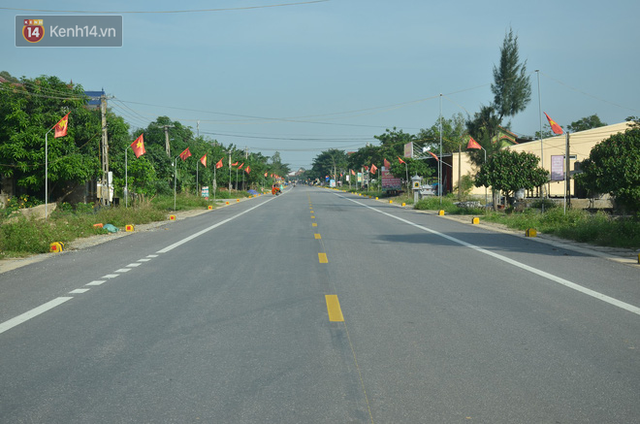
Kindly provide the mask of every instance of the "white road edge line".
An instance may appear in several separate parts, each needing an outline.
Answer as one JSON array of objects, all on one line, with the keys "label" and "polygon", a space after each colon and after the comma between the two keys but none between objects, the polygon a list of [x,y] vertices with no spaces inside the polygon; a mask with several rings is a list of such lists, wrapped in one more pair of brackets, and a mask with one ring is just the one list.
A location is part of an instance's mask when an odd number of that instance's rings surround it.
[{"label": "white road edge line", "polygon": [[369,206],[341,195],[335,194],[338,196],[384,215],[422,230],[475,250],[522,269],[592,297],[623,309],[640,316],[640,308],[579,285],[570,281],[530,266],[472,244],[428,228]]},{"label": "white road edge line", "polygon": [[59,297],[50,301],[13,318],[0,324],[0,334],[45,312],[56,307],[65,302],[69,300],[73,299],[73,297]]},{"label": "white road edge line", "polygon": [[160,254],[162,253],[166,253],[206,233],[241,216],[257,208],[262,206],[277,198],[275,197],[267,200],[266,201],[228,218],[198,232],[181,240],[166,247],[156,252]]}]

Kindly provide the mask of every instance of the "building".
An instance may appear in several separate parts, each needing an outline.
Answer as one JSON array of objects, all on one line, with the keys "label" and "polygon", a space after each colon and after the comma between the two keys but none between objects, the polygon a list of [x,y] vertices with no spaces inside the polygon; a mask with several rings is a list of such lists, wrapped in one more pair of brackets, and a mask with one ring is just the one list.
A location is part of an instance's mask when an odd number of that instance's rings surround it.
[{"label": "building", "polygon": [[[543,193],[550,197],[565,197],[564,168],[567,136],[563,135],[517,144],[504,147],[514,151],[532,153],[539,157],[543,157],[542,166],[549,172],[550,180],[544,188]],[[626,122],[616,124],[610,125],[570,134],[569,139],[570,172],[575,170],[575,164],[588,158],[592,148],[598,143],[617,133],[624,132],[632,123]],[[478,171],[477,167],[471,163],[469,152],[464,151],[443,157],[443,161],[450,166],[443,166],[444,181],[447,192],[452,192],[454,187],[458,187],[458,182],[466,175],[473,177]],[[472,197],[485,198],[485,187],[474,187],[471,192]],[[570,188],[572,196],[576,194],[573,180],[570,180]],[[531,197],[539,197],[540,193],[536,192],[527,193]],[[578,192],[578,198],[583,194]]]}]

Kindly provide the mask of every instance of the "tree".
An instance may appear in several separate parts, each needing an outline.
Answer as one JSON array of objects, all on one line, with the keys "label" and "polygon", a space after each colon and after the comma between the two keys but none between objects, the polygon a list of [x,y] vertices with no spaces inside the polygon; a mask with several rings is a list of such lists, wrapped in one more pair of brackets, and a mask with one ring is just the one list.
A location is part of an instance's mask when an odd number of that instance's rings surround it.
[{"label": "tree", "polygon": [[475,179],[475,183],[476,187],[484,186],[487,187],[491,186],[495,190],[503,192],[507,198],[509,204],[516,191],[522,189],[531,189],[543,185],[547,180],[547,171],[538,166],[539,160],[535,154],[524,152],[515,152],[511,150],[501,150],[489,158],[486,164],[482,166]]},{"label": "tree", "polygon": [[314,158],[312,165],[312,173],[313,177],[324,181],[327,175],[328,175],[335,180],[340,173],[345,173],[347,169],[348,163],[346,153],[345,151],[336,149],[329,149],[328,151],[324,151]]},{"label": "tree", "polygon": [[601,121],[597,114],[593,114],[593,115],[579,119],[578,121],[575,121],[568,125],[567,128],[570,132],[574,132],[583,131],[599,127],[606,126],[607,124]]},{"label": "tree", "polygon": [[592,149],[588,158],[581,163],[582,173],[576,176],[576,182],[585,187],[589,193],[610,193],[622,207],[635,212],[640,211],[640,127],[635,125],[623,133],[615,134],[598,144]]},{"label": "tree", "polygon": [[407,167],[405,170],[405,164],[401,164],[397,159],[391,162],[390,172],[395,177],[405,179],[407,172],[410,180],[412,176],[417,175],[426,178],[433,176],[436,172],[434,168],[428,165],[426,161],[422,159],[403,158]]},{"label": "tree", "polygon": [[[498,143],[493,143],[492,140],[497,131],[500,124],[500,119],[497,115],[494,106],[482,106],[480,111],[475,113],[473,119],[468,120],[466,124],[469,135],[473,137],[486,151],[487,158],[491,157],[494,153],[499,151],[502,146]],[[485,152],[481,150],[469,150],[471,162],[478,166],[483,166],[485,158]]]},{"label": "tree", "polygon": [[491,90],[494,95],[493,105],[500,121],[505,117],[513,116],[525,109],[531,98],[531,89],[530,78],[526,73],[526,62],[519,63],[518,38],[513,32],[512,28],[509,29],[505,36],[502,47],[500,49],[500,63],[498,67],[494,66],[493,70],[494,82],[491,86]]},{"label": "tree", "polygon": [[81,86],[68,84],[53,76],[41,76],[34,79],[21,78],[19,83],[13,82],[2,83],[0,91],[0,173],[13,178],[19,188],[27,192],[44,193],[45,149],[45,134],[64,116],[69,112],[68,131],[66,136],[55,139],[51,131],[48,136],[48,179],[50,186],[50,197],[54,199],[63,199],[74,184],[78,184],[98,175],[100,168],[97,152],[101,125],[99,115],[84,108],[87,99]]},{"label": "tree", "polygon": [[[442,140],[443,152],[451,152],[458,151],[460,145],[464,143],[467,134],[464,117],[461,113],[456,113],[450,119],[442,118]],[[416,143],[420,144],[435,153],[439,152],[440,146],[440,124],[439,119],[429,128],[423,129],[418,132]]]}]

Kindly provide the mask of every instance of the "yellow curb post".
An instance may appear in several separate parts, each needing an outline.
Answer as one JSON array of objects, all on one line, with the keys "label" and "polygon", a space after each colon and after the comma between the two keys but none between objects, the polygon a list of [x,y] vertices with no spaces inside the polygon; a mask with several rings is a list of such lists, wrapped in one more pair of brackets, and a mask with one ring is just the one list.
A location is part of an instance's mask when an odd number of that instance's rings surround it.
[{"label": "yellow curb post", "polygon": [[479,224],[479,217],[473,217],[472,220],[472,224]]},{"label": "yellow curb post", "polygon": [[439,210],[438,214],[439,216],[443,216],[445,215],[445,211],[443,210]]},{"label": "yellow curb post", "polygon": [[59,253],[63,251],[64,249],[64,244],[61,242],[54,242],[50,244],[50,252],[55,253]]},{"label": "yellow curb post", "polygon": [[134,225],[132,224],[127,224],[125,227],[125,231],[128,232],[134,232]]},{"label": "yellow curb post", "polygon": [[226,205],[229,205],[229,201],[226,201]]},{"label": "yellow curb post", "polygon": [[176,220],[176,216],[174,215],[170,215],[169,219],[172,221],[175,221]]},{"label": "yellow curb post", "polygon": [[525,231],[525,236],[528,237],[537,237],[537,230],[533,228],[530,228]]},{"label": "yellow curb post", "polygon": [[393,204],[393,200],[389,200],[390,205],[392,202]]},{"label": "yellow curb post", "polygon": [[208,210],[212,210],[213,208],[213,206],[212,205],[208,205]]},{"label": "yellow curb post", "polygon": [[404,201],[402,204],[402,207],[405,207],[406,205],[406,204]]}]

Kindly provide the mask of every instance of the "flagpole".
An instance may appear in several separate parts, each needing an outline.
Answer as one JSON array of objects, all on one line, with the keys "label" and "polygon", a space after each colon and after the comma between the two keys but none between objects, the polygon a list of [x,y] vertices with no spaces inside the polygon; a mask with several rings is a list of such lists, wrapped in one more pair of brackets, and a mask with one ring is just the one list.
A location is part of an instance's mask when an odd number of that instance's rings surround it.
[{"label": "flagpole", "polygon": [[217,166],[217,162],[215,167],[214,165],[214,170],[213,189],[213,194],[214,194],[213,199],[213,203],[215,206],[216,202],[216,198],[217,184],[216,176]]},{"label": "flagpole", "polygon": [[440,92],[439,103],[439,132],[440,150],[439,155],[440,159],[438,162],[439,181],[438,186],[440,205],[442,205],[442,152],[443,148],[442,143],[442,95]]},{"label": "flagpole", "polygon": [[178,156],[174,158],[174,213],[176,210],[176,191],[177,173],[177,158],[180,156]]},{"label": "flagpole", "polygon": [[125,197],[125,207],[128,208],[128,146],[125,150],[125,184],[124,193],[123,193]]},{"label": "flagpole", "polygon": [[48,133],[55,127],[54,125],[45,135],[45,219],[48,219]]},{"label": "flagpole", "polygon": [[199,197],[199,161],[197,161],[196,164],[196,196]]},{"label": "flagpole", "polygon": [[[544,169],[544,152],[543,148],[542,119],[541,103],[539,70],[536,70],[537,80],[538,101],[539,111],[539,123],[540,145],[541,153],[540,157],[541,161],[541,168]],[[540,198],[546,198],[546,182],[541,188]],[[544,202],[541,203],[542,212],[544,213]]]}]

